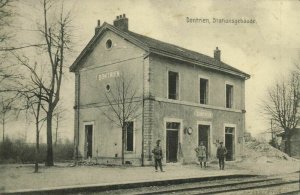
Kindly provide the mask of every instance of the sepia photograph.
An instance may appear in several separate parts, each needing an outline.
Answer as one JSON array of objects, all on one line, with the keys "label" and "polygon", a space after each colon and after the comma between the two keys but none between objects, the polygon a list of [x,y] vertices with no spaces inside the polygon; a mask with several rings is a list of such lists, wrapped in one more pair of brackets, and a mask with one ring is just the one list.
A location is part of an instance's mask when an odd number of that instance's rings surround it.
[{"label": "sepia photograph", "polygon": [[110,0],[0,0],[0,194],[225,194],[300,194],[300,1],[288,0],[265,0],[261,1],[229,0],[220,1],[212,0]]}]

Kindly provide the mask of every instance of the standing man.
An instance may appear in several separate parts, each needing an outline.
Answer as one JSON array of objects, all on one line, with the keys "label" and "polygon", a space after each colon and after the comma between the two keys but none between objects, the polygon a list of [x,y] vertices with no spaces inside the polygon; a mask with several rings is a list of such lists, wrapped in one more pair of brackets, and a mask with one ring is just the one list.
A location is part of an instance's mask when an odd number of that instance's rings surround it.
[{"label": "standing man", "polygon": [[220,144],[218,148],[217,149],[217,157],[219,160],[219,164],[220,170],[224,170],[224,166],[225,164],[224,160],[227,153],[227,149],[223,146],[223,142],[220,142]]},{"label": "standing man", "polygon": [[160,168],[161,172],[164,172],[162,168],[162,163],[161,161],[163,157],[162,149],[160,145],[160,141],[162,140],[157,140],[156,143],[157,144],[153,150],[152,151],[153,155],[154,153],[155,166],[156,173],[158,170],[158,165]]},{"label": "standing man", "polygon": [[204,167],[206,167],[206,159],[207,151],[205,146],[204,146],[202,141],[201,141],[199,146],[196,148],[195,147],[196,154],[200,163],[201,169],[202,167],[202,162],[204,162]]}]

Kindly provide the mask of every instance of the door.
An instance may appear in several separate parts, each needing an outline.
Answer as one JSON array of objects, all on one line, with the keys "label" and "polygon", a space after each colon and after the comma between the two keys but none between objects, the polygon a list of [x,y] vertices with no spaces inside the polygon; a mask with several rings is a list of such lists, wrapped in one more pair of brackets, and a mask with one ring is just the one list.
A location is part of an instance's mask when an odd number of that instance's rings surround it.
[{"label": "door", "polygon": [[180,125],[180,123],[169,122],[167,123],[166,136],[166,162],[177,162],[178,158],[178,137],[180,136],[178,136]]},{"label": "door", "polygon": [[227,150],[226,160],[229,161],[235,160],[234,159],[234,128],[232,127],[225,127],[225,146]]},{"label": "door", "polygon": [[166,152],[167,158],[167,162],[177,162],[177,158],[178,142],[178,131],[167,130],[167,148]]},{"label": "door", "polygon": [[208,125],[198,125],[198,145],[200,145],[200,142],[203,142],[203,144],[206,148],[208,153],[210,145],[209,141],[210,139],[209,140],[210,130],[210,126]]},{"label": "door", "polygon": [[206,146],[207,150],[209,146],[209,132],[210,126],[208,125],[199,125],[198,128],[198,145],[200,145],[200,142],[203,142],[203,145]]},{"label": "door", "polygon": [[87,153],[86,157],[88,158],[93,156],[92,155],[93,150],[92,152],[93,146],[92,148],[93,144],[93,125],[85,125],[86,139],[86,146],[87,152],[86,155]]}]

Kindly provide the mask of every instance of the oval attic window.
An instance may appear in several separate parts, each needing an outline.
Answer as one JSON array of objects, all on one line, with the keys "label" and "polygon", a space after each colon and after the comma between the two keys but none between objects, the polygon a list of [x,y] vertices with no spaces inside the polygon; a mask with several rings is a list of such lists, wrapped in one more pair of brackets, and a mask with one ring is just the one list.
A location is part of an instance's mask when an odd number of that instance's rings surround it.
[{"label": "oval attic window", "polygon": [[106,87],[106,91],[109,92],[111,88],[109,84],[107,84]]},{"label": "oval attic window", "polygon": [[109,49],[112,47],[112,42],[109,38],[106,42],[106,48]]}]

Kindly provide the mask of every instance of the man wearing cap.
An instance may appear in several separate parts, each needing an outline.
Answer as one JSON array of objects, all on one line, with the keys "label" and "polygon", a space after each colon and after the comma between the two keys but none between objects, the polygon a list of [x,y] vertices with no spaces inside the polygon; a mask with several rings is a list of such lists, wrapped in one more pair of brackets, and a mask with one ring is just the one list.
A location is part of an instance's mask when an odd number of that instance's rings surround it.
[{"label": "man wearing cap", "polygon": [[220,142],[220,144],[218,148],[217,149],[217,157],[219,160],[219,164],[220,170],[224,170],[224,163],[225,165],[224,159],[227,153],[227,149],[223,146],[223,142]]},{"label": "man wearing cap", "polygon": [[160,140],[157,140],[156,143],[157,144],[153,150],[152,151],[153,155],[154,153],[155,166],[156,173],[158,170],[158,165],[160,168],[161,172],[164,172],[162,168],[162,163],[161,161],[163,157],[162,149],[160,145]]}]

